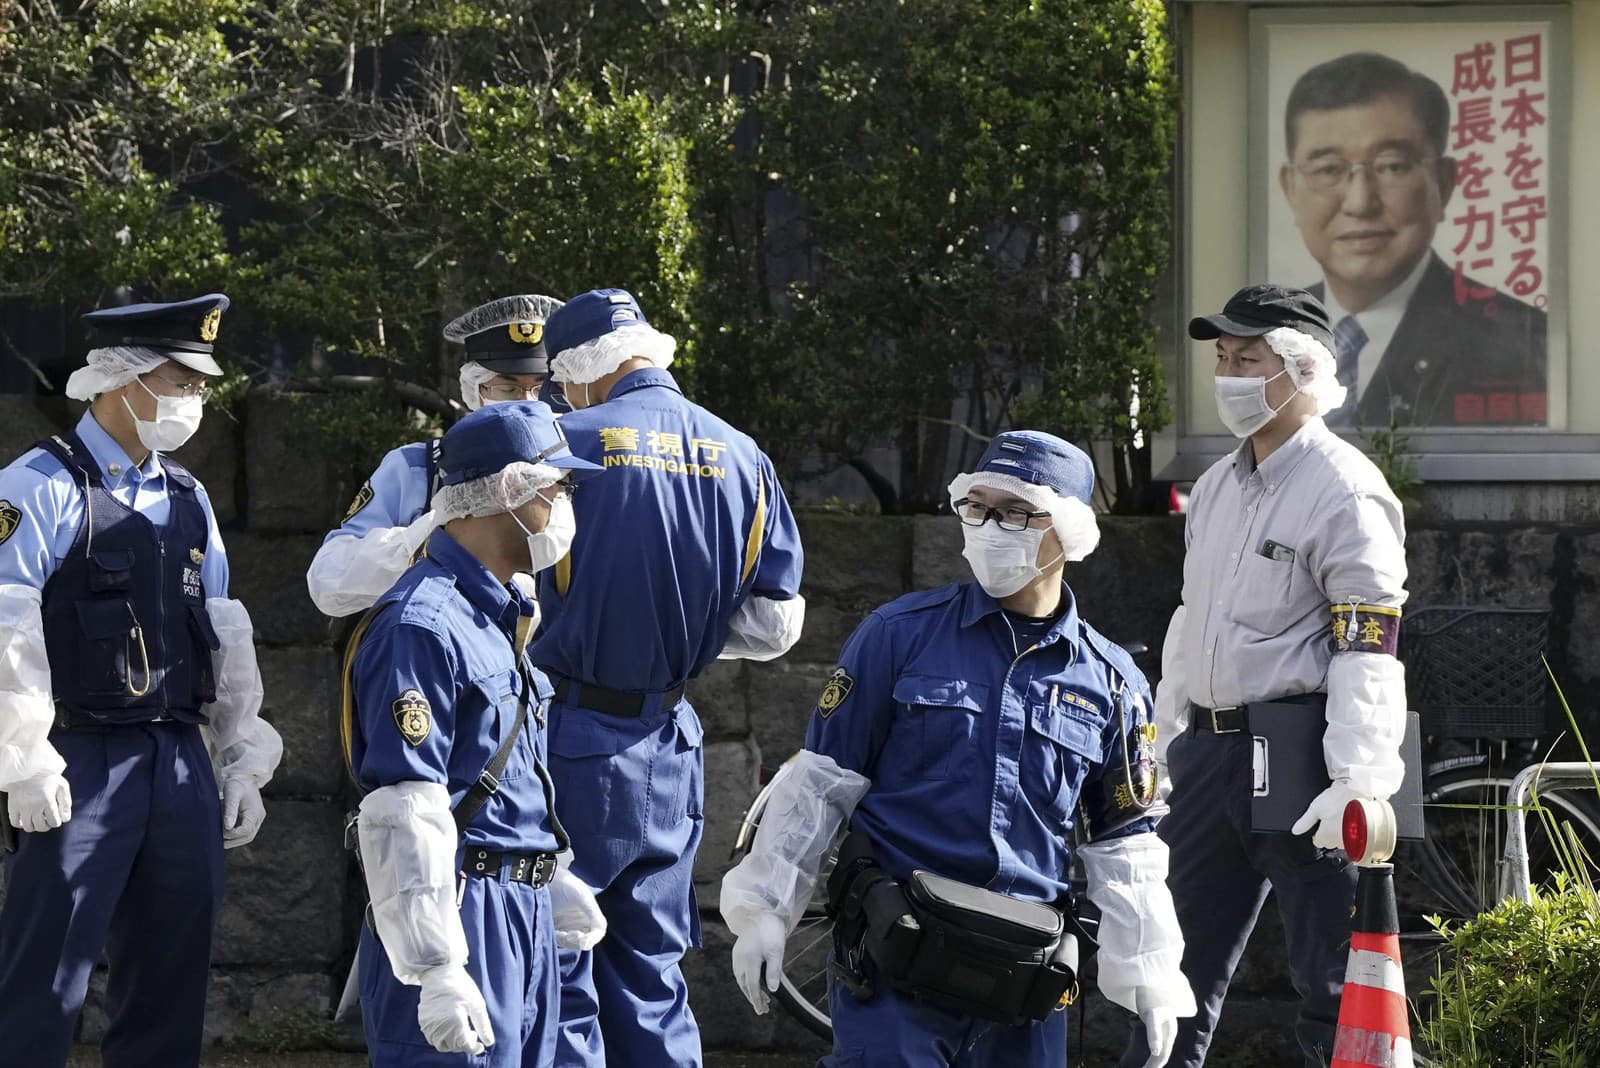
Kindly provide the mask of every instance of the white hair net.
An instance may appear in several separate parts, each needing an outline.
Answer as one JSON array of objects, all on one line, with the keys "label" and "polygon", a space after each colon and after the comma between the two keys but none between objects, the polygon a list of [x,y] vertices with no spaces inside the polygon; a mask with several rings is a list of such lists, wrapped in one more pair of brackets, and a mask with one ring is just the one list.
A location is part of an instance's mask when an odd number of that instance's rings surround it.
[{"label": "white hair net", "polygon": [[459,377],[461,396],[464,403],[469,410],[476,411],[482,406],[481,388],[492,380],[498,374],[475,361],[467,361],[462,364]]},{"label": "white hair net", "polygon": [[1036,510],[1049,512],[1066,561],[1074,562],[1083,560],[1097,547],[1100,535],[1094,511],[1090,505],[1074,497],[1058,495],[1050,487],[1024,481],[1017,477],[991,471],[958,474],[948,486],[951,503],[966,497],[973,486],[980,485],[1014,496],[1032,505]]},{"label": "white hair net", "polygon": [[1281,357],[1291,380],[1300,391],[1312,397],[1317,405],[1317,415],[1321,416],[1340,408],[1346,399],[1347,389],[1337,381],[1337,362],[1326,346],[1305,332],[1288,327],[1279,327],[1268,332],[1264,337],[1270,348]]},{"label": "white hair net", "polygon": [[643,323],[622,327],[551,356],[552,375],[558,382],[576,384],[593,383],[614,371],[630,358],[642,357],[663,370],[672,363],[676,345],[676,339]]},{"label": "white hair net", "polygon": [[515,510],[530,501],[539,490],[555,484],[564,476],[562,470],[548,464],[533,464],[519,461],[508,465],[496,474],[441,487],[434,495],[430,506],[440,524],[453,519],[477,516],[490,516]]},{"label": "white hair net", "polygon": [[85,366],[73,372],[66,383],[65,392],[72,399],[88,401],[101,394],[128,384],[138,376],[155,369],[169,360],[165,354],[153,348],[138,346],[111,346],[91,350],[87,355]]},{"label": "white hair net", "polygon": [[544,323],[564,302],[548,296],[533,294],[523,294],[496,299],[470,310],[449,323],[444,329],[443,336],[447,341],[460,343],[470,336],[492,328],[522,321]]}]

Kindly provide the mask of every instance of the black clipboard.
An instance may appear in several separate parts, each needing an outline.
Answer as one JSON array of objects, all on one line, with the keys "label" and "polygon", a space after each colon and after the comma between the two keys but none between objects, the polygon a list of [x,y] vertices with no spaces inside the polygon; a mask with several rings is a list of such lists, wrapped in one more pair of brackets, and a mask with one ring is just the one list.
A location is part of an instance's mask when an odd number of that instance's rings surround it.
[{"label": "black clipboard", "polygon": [[[1303,703],[1265,702],[1248,705],[1248,727],[1253,737],[1252,830],[1288,833],[1313,800],[1331,784],[1323,752],[1323,737],[1327,724],[1320,707]],[[1399,840],[1416,840],[1424,837],[1420,715],[1409,711],[1400,753],[1405,769],[1403,784],[1389,800],[1396,817]]]}]

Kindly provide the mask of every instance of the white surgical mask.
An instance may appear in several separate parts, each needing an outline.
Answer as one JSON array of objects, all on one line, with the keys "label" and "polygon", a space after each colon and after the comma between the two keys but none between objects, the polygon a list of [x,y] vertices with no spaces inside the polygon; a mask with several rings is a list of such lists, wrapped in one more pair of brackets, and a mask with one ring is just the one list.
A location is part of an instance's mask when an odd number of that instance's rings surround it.
[{"label": "white surgical mask", "polygon": [[1215,377],[1216,404],[1221,421],[1238,439],[1248,438],[1266,426],[1299,391],[1298,387],[1278,408],[1271,407],[1266,400],[1266,386],[1272,381],[1288,373],[1286,369],[1268,378],[1252,377],[1220,376]]},{"label": "white surgical mask", "polygon": [[552,566],[567,555],[575,536],[576,528],[575,517],[570,500],[563,495],[551,500],[540,495],[550,506],[550,514],[543,530],[533,534],[512,512],[512,517],[525,534],[530,557],[530,573],[536,573]]},{"label": "white surgical mask", "polygon": [[1047,569],[1036,565],[1045,529],[1031,527],[1015,532],[1002,530],[992,521],[977,527],[963,525],[964,545],[963,554],[981,587],[993,598],[1003,598],[1019,591]]},{"label": "white surgical mask", "polygon": [[121,399],[135,421],[138,438],[144,446],[154,452],[169,452],[183,445],[197,430],[203,415],[203,400],[198,397],[169,397],[156,394],[135,377],[134,381],[156,400],[156,418],[152,421],[139,419],[124,395]]}]

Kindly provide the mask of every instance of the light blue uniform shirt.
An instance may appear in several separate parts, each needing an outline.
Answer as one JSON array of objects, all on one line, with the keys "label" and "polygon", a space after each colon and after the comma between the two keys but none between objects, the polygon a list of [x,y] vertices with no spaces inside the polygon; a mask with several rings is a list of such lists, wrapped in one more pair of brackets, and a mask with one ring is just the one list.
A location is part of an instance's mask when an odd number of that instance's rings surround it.
[{"label": "light blue uniform shirt", "polygon": [[[9,516],[8,506],[18,514],[9,532],[0,537],[0,584],[19,584],[41,590],[68,555],[86,515],[84,486],[58,460],[43,450],[34,447],[0,471],[0,511]],[[159,528],[166,525],[170,511],[167,477],[158,454],[151,453],[142,464],[135,466],[122,448],[87,411],[75,428],[101,472],[104,484],[111,495]],[[212,506],[203,487],[196,481],[196,495],[205,514],[209,532],[200,576],[209,597],[228,597],[229,569]]]},{"label": "light blue uniform shirt", "polygon": [[358,493],[341,525],[329,532],[323,544],[341,537],[360,537],[375,529],[407,526],[429,509],[429,494],[427,460],[431,442],[416,442],[399,447],[388,452]]}]

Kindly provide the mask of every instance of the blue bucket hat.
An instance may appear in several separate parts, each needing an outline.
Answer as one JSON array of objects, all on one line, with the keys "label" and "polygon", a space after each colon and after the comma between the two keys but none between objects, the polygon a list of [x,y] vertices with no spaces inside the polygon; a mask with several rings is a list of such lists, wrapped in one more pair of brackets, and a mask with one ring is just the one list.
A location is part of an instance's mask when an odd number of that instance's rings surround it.
[{"label": "blue bucket hat", "polygon": [[447,431],[442,440],[440,454],[441,484],[447,486],[497,474],[512,463],[544,464],[569,472],[574,480],[581,480],[601,472],[601,466],[573,455],[550,406],[536,401],[523,401],[484,406],[463,418]]},{"label": "blue bucket hat", "polygon": [[973,473],[986,471],[1011,476],[1031,484],[1047,487],[1058,496],[1073,498],[1086,503],[1091,502],[1094,486],[1094,469],[1089,456],[1080,449],[1059,437],[1038,431],[1018,430],[1004,432],[994,437],[974,468]]}]

